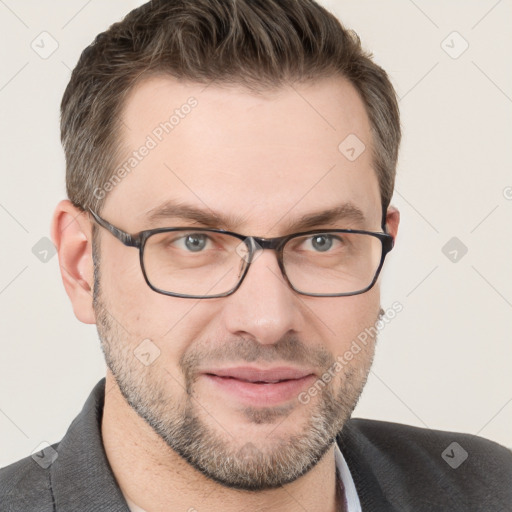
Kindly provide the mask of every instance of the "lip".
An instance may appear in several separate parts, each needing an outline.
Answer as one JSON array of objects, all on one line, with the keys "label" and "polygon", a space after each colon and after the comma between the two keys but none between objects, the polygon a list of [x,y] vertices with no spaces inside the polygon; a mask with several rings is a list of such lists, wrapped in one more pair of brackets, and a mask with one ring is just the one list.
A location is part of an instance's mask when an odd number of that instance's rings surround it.
[{"label": "lip", "polygon": [[254,382],[269,382],[287,380],[300,379],[309,375],[314,374],[314,372],[308,369],[302,369],[290,367],[280,367],[268,368],[268,369],[244,366],[244,367],[223,368],[215,369],[210,369],[202,373],[214,375],[221,377],[229,377],[243,381]]},{"label": "lip", "polygon": [[274,406],[297,398],[302,390],[313,383],[316,378],[315,374],[309,370],[286,367],[280,367],[265,369],[250,367],[238,367],[234,368],[212,369],[201,373],[205,380],[216,390],[248,405],[259,406]]}]

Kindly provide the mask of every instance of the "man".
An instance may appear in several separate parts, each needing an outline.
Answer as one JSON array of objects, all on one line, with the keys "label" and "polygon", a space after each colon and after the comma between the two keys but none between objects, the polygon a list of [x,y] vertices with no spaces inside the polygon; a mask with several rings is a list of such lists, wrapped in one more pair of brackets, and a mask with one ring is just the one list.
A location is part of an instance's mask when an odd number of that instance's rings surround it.
[{"label": "man", "polygon": [[108,369],[61,442],[0,471],[1,510],[17,511],[310,511],[512,511],[512,453],[483,438],[350,418],[366,381],[376,345],[376,326],[382,314],[378,276],[397,235],[400,213],[390,205],[400,138],[399,117],[395,94],[386,74],[362,51],[357,37],[312,0],[170,0],[147,3],[97,37],[82,55],[64,95],[62,106],[62,141],[66,153],[68,198],[56,208],[52,228],[65,287],[79,321],[97,326]]}]

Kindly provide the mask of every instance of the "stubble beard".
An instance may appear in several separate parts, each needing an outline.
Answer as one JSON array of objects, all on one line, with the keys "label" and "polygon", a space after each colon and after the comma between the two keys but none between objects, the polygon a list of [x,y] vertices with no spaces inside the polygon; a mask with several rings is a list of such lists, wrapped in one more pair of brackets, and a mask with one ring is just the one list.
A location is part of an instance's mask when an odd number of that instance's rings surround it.
[{"label": "stubble beard", "polygon": [[[317,386],[319,393],[306,405],[299,402],[287,406],[263,408],[248,407],[243,409],[243,416],[253,424],[273,424],[272,433],[266,437],[264,444],[248,439],[234,439],[229,433],[229,426],[221,426],[205,412],[194,392],[194,386],[197,375],[193,372],[195,355],[184,359],[185,390],[179,399],[165,389],[165,383],[173,379],[152,366],[146,367],[133,356],[133,340],[128,340],[126,333],[112,318],[106,308],[100,287],[99,258],[95,258],[93,303],[96,316],[97,329],[106,362],[125,400],[166,444],[203,475],[228,488],[252,491],[273,489],[296,480],[314,467],[329,449],[355,408],[365,384],[373,359],[375,340],[367,345],[357,356],[359,365],[349,364],[343,366],[338,379],[333,379],[324,386]],[[297,434],[294,415],[301,412],[300,407],[309,407],[311,412]],[[245,345],[238,345],[244,354],[247,350],[253,355],[262,348],[257,343],[250,348]],[[331,368],[335,361],[333,354],[324,355],[325,368]],[[286,425],[294,425],[294,434],[286,433]],[[295,340],[287,339],[282,343],[291,348]]]}]

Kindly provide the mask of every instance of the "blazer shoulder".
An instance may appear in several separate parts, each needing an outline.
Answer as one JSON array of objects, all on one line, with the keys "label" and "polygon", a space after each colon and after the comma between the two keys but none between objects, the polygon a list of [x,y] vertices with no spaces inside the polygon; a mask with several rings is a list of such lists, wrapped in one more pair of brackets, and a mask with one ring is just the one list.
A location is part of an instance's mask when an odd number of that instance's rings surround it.
[{"label": "blazer shoulder", "polygon": [[482,455],[486,453],[493,457],[503,458],[505,462],[512,463],[512,450],[486,438],[473,434],[432,429],[385,421],[356,418],[350,420],[351,426],[361,433],[369,440],[382,446],[390,446],[397,445],[404,449],[408,448],[415,450],[423,447],[437,446],[441,443],[448,443],[447,448],[451,442],[463,442],[466,447]]},{"label": "blazer shoulder", "polygon": [[354,468],[356,479],[367,480],[369,474],[376,486],[380,487],[387,498],[396,506],[396,510],[446,510],[470,512],[479,512],[491,510],[502,511],[509,510],[512,502],[512,451],[497,443],[476,435],[417,427],[391,422],[355,418],[348,421],[337,439],[341,449],[345,451],[350,469]]},{"label": "blazer shoulder", "polygon": [[490,486],[499,482],[512,484],[512,450],[486,438],[466,433],[454,432],[418,427],[392,422],[364,419],[350,419],[350,428],[355,430],[369,444],[380,453],[388,458],[405,465],[429,467],[436,467],[454,476],[458,473],[454,470],[459,468],[464,469],[459,474],[485,481],[489,481]]},{"label": "blazer shoulder", "polygon": [[[31,456],[28,456],[0,469],[0,502],[2,505],[2,511],[11,512],[28,512],[32,511],[45,512],[53,512],[53,503],[50,473],[50,467],[46,468],[38,464]],[[51,448],[56,449],[59,443],[55,443]]]}]

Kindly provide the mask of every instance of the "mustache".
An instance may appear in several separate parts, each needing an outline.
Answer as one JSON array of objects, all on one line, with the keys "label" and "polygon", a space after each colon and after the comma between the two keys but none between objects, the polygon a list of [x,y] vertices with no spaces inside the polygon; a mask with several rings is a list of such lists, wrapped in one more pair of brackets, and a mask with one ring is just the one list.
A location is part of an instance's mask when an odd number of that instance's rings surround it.
[{"label": "mustache", "polygon": [[191,378],[197,373],[196,369],[207,362],[224,363],[251,363],[256,361],[273,362],[287,362],[309,367],[314,366],[321,370],[329,367],[335,362],[335,358],[325,347],[306,344],[297,335],[286,335],[273,344],[263,345],[253,338],[238,337],[229,339],[217,346],[209,348],[203,347],[192,347],[190,351],[185,352],[179,360],[179,365],[186,377]]},{"label": "mustache", "polygon": [[[287,333],[275,343],[263,345],[256,338],[249,336],[241,336],[226,338],[220,345],[208,344],[193,345],[180,357],[178,364],[184,374],[187,390],[189,392],[198,375],[197,368],[207,366],[205,363],[213,363],[217,364],[228,363],[251,363],[259,361],[264,362],[295,363],[309,368],[314,366],[321,374],[336,363],[336,356],[320,344],[305,343],[297,334]],[[376,318],[379,319],[386,313],[381,306]]]}]

